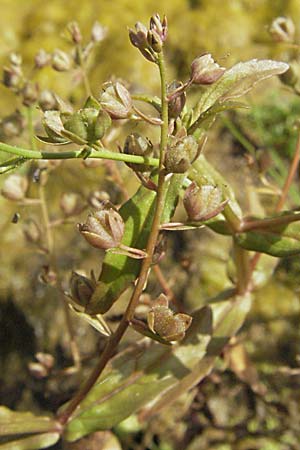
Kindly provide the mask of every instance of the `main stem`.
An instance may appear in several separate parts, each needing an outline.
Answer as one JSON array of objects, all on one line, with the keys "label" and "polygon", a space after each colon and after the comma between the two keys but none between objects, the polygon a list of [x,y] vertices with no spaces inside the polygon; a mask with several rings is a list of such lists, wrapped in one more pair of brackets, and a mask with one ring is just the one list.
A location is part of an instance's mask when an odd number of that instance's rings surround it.
[{"label": "main stem", "polygon": [[109,338],[98,363],[89,377],[63,412],[59,415],[58,420],[63,425],[67,423],[78,406],[86,396],[94,385],[110,359],[114,354],[118,345],[129,325],[132,318],[147,279],[160,228],[160,223],[164,205],[165,183],[164,159],[167,145],[168,135],[168,109],[165,66],[164,62],[163,53],[158,54],[158,66],[160,74],[161,84],[161,102],[162,106],[161,115],[162,122],[161,129],[159,167],[159,173],[156,203],[154,217],[146,249],[147,257],[143,260],[137,282],[134,291],[121,321],[113,335]]}]

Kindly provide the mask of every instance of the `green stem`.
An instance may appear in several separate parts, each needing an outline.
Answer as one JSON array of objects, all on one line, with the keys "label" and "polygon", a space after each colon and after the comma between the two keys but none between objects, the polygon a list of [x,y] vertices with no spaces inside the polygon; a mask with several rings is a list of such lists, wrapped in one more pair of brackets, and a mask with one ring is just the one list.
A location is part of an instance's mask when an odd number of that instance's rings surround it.
[{"label": "green stem", "polygon": [[242,295],[246,293],[250,287],[249,282],[251,277],[251,273],[250,262],[249,252],[241,248],[241,247],[234,243],[234,248],[233,246],[234,254],[234,258],[237,274],[236,292],[238,295]]},{"label": "green stem", "polygon": [[[86,157],[82,150],[59,152],[40,151],[36,150],[30,150],[10,145],[0,142],[0,151],[11,154],[23,157],[27,159],[46,160],[76,159],[82,159]],[[101,151],[95,150],[91,150],[89,154],[88,158],[94,158],[114,160],[138,164],[144,164],[155,167],[159,166],[159,161],[157,158],[153,158],[133,155],[129,155],[115,152],[102,148]]]},{"label": "green stem", "polygon": [[165,190],[165,180],[164,161],[168,137],[168,108],[165,65],[162,52],[158,56],[158,64],[161,81],[161,96],[162,106],[161,117],[162,121],[161,128],[160,148],[159,169],[159,175],[156,202],[154,217],[146,249],[147,257],[142,261],[139,276],[133,293],[124,315],[115,332],[109,339],[98,363],[89,377],[59,417],[59,422],[63,424],[67,423],[78,406],[92,388],[109,361],[115,352],[117,346],[121,340],[129,325],[147,280],[160,228],[161,216],[164,208]]}]

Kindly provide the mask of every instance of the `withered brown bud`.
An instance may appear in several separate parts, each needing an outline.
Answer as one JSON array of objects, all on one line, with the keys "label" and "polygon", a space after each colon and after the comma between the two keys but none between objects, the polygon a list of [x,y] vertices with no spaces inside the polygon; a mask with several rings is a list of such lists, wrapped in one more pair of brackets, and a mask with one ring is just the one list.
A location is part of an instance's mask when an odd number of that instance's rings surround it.
[{"label": "withered brown bud", "polygon": [[139,22],[138,21],[135,25],[135,32],[133,29],[129,29],[129,37],[131,42],[133,46],[137,47],[145,58],[149,61],[152,62],[156,62],[156,57],[154,53],[153,54],[153,50],[149,44],[147,36],[148,35],[148,31],[147,27],[143,24]]},{"label": "withered brown bud", "polygon": [[192,83],[197,84],[203,85],[207,85],[215,83],[223,74],[227,70],[223,67],[220,67],[214,60],[210,54],[205,54],[198,57],[192,62],[191,67],[191,76],[190,78]]},{"label": "withered brown bud", "polygon": [[209,185],[205,185],[199,186],[194,182],[186,189],[183,201],[188,216],[191,221],[203,221],[208,220],[213,217],[220,213],[224,208],[228,200],[222,202],[222,193],[221,189],[216,186]]},{"label": "withered brown bud", "polygon": [[152,307],[149,313],[148,312],[147,320],[149,328],[152,332],[158,335],[165,340],[169,342],[178,341],[183,339],[187,330],[190,326],[192,321],[192,317],[186,314],[181,313],[175,314],[169,307],[169,303],[167,297],[162,293],[156,300],[152,302]]},{"label": "withered brown bud", "polygon": [[109,114],[112,119],[124,119],[130,116],[132,108],[132,100],[129,91],[125,87],[125,86],[118,82],[114,83],[109,82],[104,85],[104,90],[100,97],[100,101],[101,105],[105,111]]},{"label": "withered brown bud", "polygon": [[163,46],[163,42],[159,34],[154,30],[149,30],[147,34],[147,40],[149,44],[149,45],[153,50],[154,52],[159,53],[162,51]]},{"label": "withered brown bud", "polygon": [[24,176],[19,174],[12,174],[7,177],[4,182],[3,187],[1,192],[4,197],[9,200],[16,201],[21,201],[25,198],[28,187],[28,181],[27,177]]},{"label": "withered brown bud", "polygon": [[67,29],[69,33],[74,44],[78,44],[81,43],[82,39],[82,36],[78,23],[74,21],[68,24]]},{"label": "withered brown bud", "polygon": [[52,68],[57,71],[60,72],[69,71],[72,67],[72,61],[70,56],[65,52],[59,49],[57,49],[53,52],[52,59]]},{"label": "withered brown bud", "polygon": [[[133,133],[128,135],[125,141],[123,151],[125,154],[129,154],[134,155],[147,157],[150,156],[153,150],[153,146],[150,141],[146,138],[137,133]],[[128,163],[128,166],[132,168],[137,171],[143,172],[145,171],[149,171],[149,166],[141,164],[136,164]]]},{"label": "withered brown bud", "polygon": [[150,19],[150,30],[153,31],[158,34],[162,42],[166,41],[168,31],[167,20],[166,16],[165,15],[162,21],[161,20],[159,14],[154,14]]},{"label": "withered brown bud", "polygon": [[55,96],[53,92],[49,90],[44,90],[40,92],[38,100],[38,103],[40,107],[43,111],[52,110],[57,110],[58,108],[58,104]]},{"label": "withered brown bud", "polygon": [[3,70],[3,83],[6,87],[11,88],[16,88],[18,87],[20,83],[22,78],[22,74],[21,70],[17,67],[12,66],[14,67],[4,67]]},{"label": "withered brown bud", "polygon": [[80,306],[85,308],[89,302],[94,292],[95,288],[95,282],[88,278],[73,271],[70,282],[70,291],[72,299],[76,303]]},{"label": "withered brown bud", "polygon": [[79,231],[88,242],[88,243],[94,247],[105,250],[119,246],[123,237],[125,227],[124,222],[120,214],[116,210],[111,207],[104,205],[102,209],[88,216],[86,222],[83,224],[79,224]]},{"label": "withered brown bud", "polygon": [[275,42],[293,42],[295,34],[295,26],[293,22],[290,18],[284,17],[276,17],[278,18],[274,19],[269,29],[269,32],[271,36]]},{"label": "withered brown bud", "polygon": [[168,173],[183,173],[187,171],[198,156],[199,154],[199,146],[197,142],[193,136],[186,136],[181,139],[173,138],[170,142],[166,153],[164,165]]},{"label": "withered brown bud", "polygon": [[[168,91],[168,96],[170,96],[171,97],[168,103],[168,114],[170,119],[175,119],[180,116],[181,113],[185,105],[186,101],[186,95],[185,91],[180,91],[180,88],[183,87],[183,83],[176,80],[169,84],[167,89]],[[177,95],[176,91],[179,90],[179,91]],[[173,96],[171,95],[175,92]]]},{"label": "withered brown bud", "polygon": [[81,213],[85,207],[85,205],[82,198],[79,194],[72,192],[67,192],[62,195],[60,202],[60,207],[66,217],[70,217]]},{"label": "withered brown bud", "polygon": [[296,60],[294,60],[289,63],[289,69],[284,73],[279,76],[279,77],[282,82],[283,83],[288,86],[293,87],[300,81],[300,63]]}]

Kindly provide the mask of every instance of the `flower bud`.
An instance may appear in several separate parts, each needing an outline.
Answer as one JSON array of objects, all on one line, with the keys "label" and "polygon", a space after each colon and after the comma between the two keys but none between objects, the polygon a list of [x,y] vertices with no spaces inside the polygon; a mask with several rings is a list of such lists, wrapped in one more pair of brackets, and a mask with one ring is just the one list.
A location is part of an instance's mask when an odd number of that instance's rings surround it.
[{"label": "flower bud", "polygon": [[93,294],[95,289],[95,285],[94,281],[86,277],[75,272],[72,272],[70,283],[70,290],[71,296],[74,302],[81,306],[85,308],[89,302]]},{"label": "flower bud", "polygon": [[34,220],[30,219],[24,226],[23,230],[24,234],[25,237],[28,242],[36,244],[40,241],[41,237],[41,231],[40,229]]},{"label": "flower bud", "polygon": [[104,90],[102,94],[100,99],[101,105],[105,111],[109,114],[112,119],[124,119],[130,116],[132,105],[132,100],[129,91],[121,83],[118,82],[114,83],[106,83],[104,86]]},{"label": "flower bud", "polygon": [[212,58],[211,54],[205,54],[199,57],[198,57],[192,62],[191,67],[191,75],[190,79],[192,83],[196,84],[205,85],[213,84],[222,76],[226,69],[224,67],[220,67]]},{"label": "flower bud", "polygon": [[168,107],[168,115],[170,119],[175,119],[180,116],[181,113],[185,105],[186,99],[186,95],[185,91],[177,93],[173,96],[172,97],[172,93],[183,86],[183,83],[175,80],[170,84],[169,84],[167,89],[168,91],[168,96],[171,96],[171,99],[169,100]]},{"label": "flower bud", "polygon": [[[128,135],[125,141],[123,152],[126,154],[148,157],[152,153],[153,149],[152,143],[147,139],[137,133],[133,133]],[[149,166],[141,164],[136,164],[128,163],[128,166],[132,168],[133,170],[142,172],[149,171]]]},{"label": "flower bud", "polygon": [[105,250],[119,246],[121,242],[124,232],[124,221],[117,211],[110,207],[104,206],[103,209],[99,210],[92,214],[90,214],[84,224],[79,224],[79,230],[89,244],[97,248],[103,249]]},{"label": "flower bud", "polygon": [[6,87],[11,88],[17,88],[21,82],[22,76],[21,70],[17,67],[4,67],[3,70],[3,83]]},{"label": "flower bud", "polygon": [[158,34],[162,42],[166,41],[168,30],[167,23],[167,19],[165,15],[162,21],[161,20],[159,14],[154,14],[150,19],[150,30],[153,31]]},{"label": "flower bud", "polygon": [[72,62],[70,56],[65,52],[59,49],[56,49],[53,54],[52,57],[52,68],[57,71],[60,72],[68,71],[70,70],[72,66]]},{"label": "flower bud", "polygon": [[269,32],[271,36],[275,42],[293,42],[295,34],[295,26],[293,22],[290,18],[284,17],[276,17],[278,18],[274,19],[269,29]]},{"label": "flower bud", "polygon": [[163,43],[163,42],[159,34],[154,30],[149,30],[147,34],[147,40],[149,44],[149,45],[153,50],[154,52],[159,53],[162,51]]},{"label": "flower bud", "polygon": [[43,111],[52,110],[57,110],[58,108],[58,104],[55,96],[54,93],[48,90],[44,90],[39,94],[38,103],[40,107]]},{"label": "flower bud", "polygon": [[80,195],[76,193],[72,192],[67,192],[62,195],[60,202],[60,207],[66,217],[70,217],[81,213],[83,210],[85,206]]},{"label": "flower bud", "polygon": [[193,136],[186,136],[181,139],[173,138],[168,147],[165,158],[165,162],[164,162],[167,172],[172,173],[183,173],[187,171],[198,156],[199,154],[199,146],[197,142]]},{"label": "flower bud", "polygon": [[150,45],[149,44],[147,37],[148,32],[147,27],[143,24],[139,22],[138,21],[135,25],[135,31],[131,29],[129,29],[129,37],[132,44],[134,46],[138,48],[145,58],[151,62],[156,62],[156,58]]},{"label": "flower bud", "polygon": [[22,91],[23,100],[23,104],[26,106],[30,106],[34,104],[37,100],[38,96],[38,88],[37,84],[31,83],[32,82],[27,82],[23,88]]},{"label": "flower bud", "polygon": [[222,191],[217,186],[207,185],[198,186],[194,181],[186,190],[183,200],[183,203],[189,218],[192,221],[204,221],[209,219],[215,216],[221,212],[224,208],[228,200],[222,202]]},{"label": "flower bud", "polygon": [[25,127],[25,120],[22,114],[18,110],[6,117],[0,122],[0,135],[5,138],[10,138],[14,137],[19,136],[21,135]]},{"label": "flower bud", "polygon": [[80,44],[82,40],[82,36],[78,23],[74,21],[74,22],[69,23],[67,27],[69,33],[74,44]]},{"label": "flower bud", "polygon": [[28,188],[28,180],[25,176],[18,174],[12,174],[7,177],[4,182],[3,187],[1,192],[4,197],[9,200],[16,201],[20,201],[24,199],[26,195],[26,192]]},{"label": "flower bud", "polygon": [[51,55],[47,53],[44,49],[40,49],[35,56],[34,61],[35,63],[35,67],[39,69],[43,68],[49,64],[51,60]]},{"label": "flower bud", "polygon": [[106,37],[107,33],[107,28],[103,26],[97,21],[93,24],[93,26],[91,32],[91,38],[93,42],[101,42]]},{"label": "flower bud", "polygon": [[167,298],[163,293],[152,303],[152,307],[147,317],[148,326],[152,332],[158,335],[165,340],[169,342],[178,341],[183,339],[187,330],[190,326],[192,321],[192,317],[186,314],[181,313],[175,314],[169,307],[169,303]]}]

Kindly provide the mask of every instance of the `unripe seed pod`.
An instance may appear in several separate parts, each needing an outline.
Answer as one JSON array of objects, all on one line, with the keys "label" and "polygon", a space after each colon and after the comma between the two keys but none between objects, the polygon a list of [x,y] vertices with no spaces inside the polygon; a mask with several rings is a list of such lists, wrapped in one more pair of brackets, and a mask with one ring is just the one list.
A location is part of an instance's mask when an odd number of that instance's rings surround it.
[{"label": "unripe seed pod", "polygon": [[222,191],[217,186],[207,185],[198,186],[194,181],[190,186],[186,189],[183,201],[188,216],[191,221],[204,221],[209,219],[215,216],[221,212],[224,208],[227,202],[228,201],[222,201]]},{"label": "unripe seed pod", "polygon": [[8,176],[4,182],[3,187],[1,192],[3,196],[9,200],[16,201],[20,201],[24,199],[26,195],[26,192],[28,188],[28,180],[25,176],[18,174],[13,174]]},{"label": "unripe seed pod", "polygon": [[211,54],[205,54],[199,57],[198,57],[192,62],[191,67],[191,76],[190,78],[193,84],[207,85],[215,83],[223,74],[227,70],[223,67],[220,67],[212,58]]},{"label": "unripe seed pod", "polygon": [[[179,117],[185,105],[186,101],[186,93],[183,91],[176,95],[172,98],[171,99],[168,104],[168,115],[170,119]],[[168,94],[171,95],[175,91],[182,86],[183,86],[183,83],[178,81],[173,81],[168,87]]]},{"label": "unripe seed pod", "polygon": [[178,141],[175,137],[174,142],[169,145],[166,153],[164,165],[168,173],[185,173],[191,166],[192,162],[194,162],[197,157],[199,153],[199,147],[197,142],[193,136],[187,136],[179,140]]},{"label": "unripe seed pod", "polygon": [[108,83],[104,85],[104,90],[100,97],[100,101],[103,108],[109,114],[112,119],[124,119],[130,116],[132,108],[132,100],[129,91],[121,83],[117,82],[115,83]]},{"label": "unripe seed pod", "polygon": [[70,283],[70,291],[72,299],[76,303],[80,306],[85,308],[89,302],[93,294],[95,289],[95,282],[86,277],[75,272],[72,272]]},{"label": "unripe seed pod", "polygon": [[119,246],[123,237],[125,227],[124,222],[120,214],[115,209],[105,206],[101,210],[89,215],[85,223],[83,224],[79,224],[79,231],[88,242],[88,243],[94,247],[105,250]]},{"label": "unripe seed pod", "polygon": [[57,49],[53,52],[52,59],[52,68],[57,71],[60,72],[68,71],[70,70],[72,66],[72,62],[70,56],[65,52],[61,50]]},{"label": "unripe seed pod", "polygon": [[[147,157],[150,156],[153,150],[153,147],[150,141],[146,138],[137,133],[133,133],[128,135],[125,141],[123,151],[125,154],[129,154],[134,155]],[[149,166],[141,164],[136,164],[128,163],[128,166],[132,168],[133,170],[142,172],[149,171]]]}]

